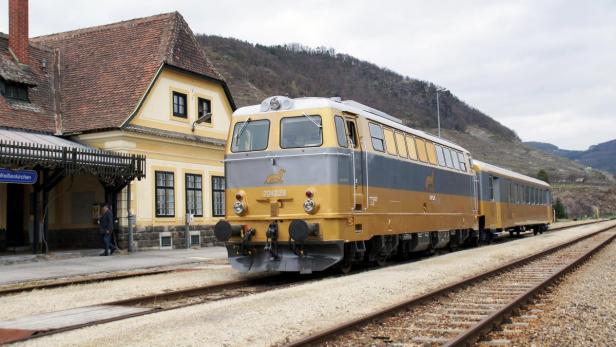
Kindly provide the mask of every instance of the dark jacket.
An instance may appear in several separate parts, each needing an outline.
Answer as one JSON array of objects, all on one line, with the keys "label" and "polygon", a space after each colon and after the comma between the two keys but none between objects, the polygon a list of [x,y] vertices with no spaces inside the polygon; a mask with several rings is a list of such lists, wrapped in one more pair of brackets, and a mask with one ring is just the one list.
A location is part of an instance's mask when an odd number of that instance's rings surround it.
[{"label": "dark jacket", "polygon": [[99,225],[100,233],[105,235],[106,231],[110,231],[110,233],[113,229],[113,215],[111,211],[112,210],[108,210],[100,217],[99,221]]}]

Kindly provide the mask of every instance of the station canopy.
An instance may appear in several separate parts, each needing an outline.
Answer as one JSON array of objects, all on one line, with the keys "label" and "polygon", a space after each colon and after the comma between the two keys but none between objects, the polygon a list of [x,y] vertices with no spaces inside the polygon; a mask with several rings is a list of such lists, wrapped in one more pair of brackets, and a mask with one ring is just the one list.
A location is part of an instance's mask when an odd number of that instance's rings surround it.
[{"label": "station canopy", "polygon": [[0,167],[41,170],[62,171],[64,175],[83,174],[90,174],[95,176],[104,184],[110,186],[124,186],[134,179],[140,179],[145,177],[145,156],[106,151],[90,147],[77,142],[51,135],[8,129],[0,129]]}]

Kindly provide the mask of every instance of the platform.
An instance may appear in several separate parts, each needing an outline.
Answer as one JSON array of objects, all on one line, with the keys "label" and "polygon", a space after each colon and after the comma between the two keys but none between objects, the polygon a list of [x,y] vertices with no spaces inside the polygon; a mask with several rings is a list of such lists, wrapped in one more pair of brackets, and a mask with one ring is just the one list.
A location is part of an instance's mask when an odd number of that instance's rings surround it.
[{"label": "platform", "polygon": [[[140,269],[187,264],[205,261],[212,259],[227,259],[227,250],[223,247],[207,247],[195,249],[183,249],[142,251],[129,254],[125,253],[117,253],[111,256],[99,256],[100,250],[90,250],[90,252],[76,251],[72,254],[64,254],[50,255],[29,260],[19,261],[18,257],[32,257],[31,255],[11,256],[11,264],[0,265],[0,285],[4,284],[20,282],[99,273]],[[3,264],[3,257],[0,257],[0,264]]]}]

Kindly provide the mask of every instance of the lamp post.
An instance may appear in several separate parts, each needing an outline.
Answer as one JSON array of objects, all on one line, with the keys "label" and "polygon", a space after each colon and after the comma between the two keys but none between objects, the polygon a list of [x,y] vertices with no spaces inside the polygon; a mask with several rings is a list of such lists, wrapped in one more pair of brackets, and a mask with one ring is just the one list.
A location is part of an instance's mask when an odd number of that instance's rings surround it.
[{"label": "lamp post", "polygon": [[439,96],[439,92],[445,91],[448,89],[436,87],[436,91],[437,117],[438,135],[439,139],[441,136],[440,117],[440,111]]}]

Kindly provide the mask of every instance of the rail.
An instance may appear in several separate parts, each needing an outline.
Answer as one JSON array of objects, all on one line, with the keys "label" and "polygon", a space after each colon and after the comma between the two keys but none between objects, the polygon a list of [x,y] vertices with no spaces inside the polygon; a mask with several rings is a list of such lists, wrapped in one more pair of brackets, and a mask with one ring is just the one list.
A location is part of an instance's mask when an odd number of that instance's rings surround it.
[{"label": "rail", "polygon": [[[375,321],[383,320],[404,310],[413,309],[434,300],[488,278],[511,270],[558,251],[606,231],[615,228],[611,225],[602,229],[521,259],[513,261],[494,269],[467,278],[449,285],[444,286],[423,295],[416,297],[364,316],[315,333],[287,344],[286,347],[309,346],[316,345],[334,339],[339,336],[367,325]],[[472,327],[454,340],[445,343],[449,346],[458,346],[467,345],[489,330],[511,312],[548,285],[613,240],[616,236],[613,235],[578,259],[562,269],[542,283],[537,285],[504,307]]]}]

